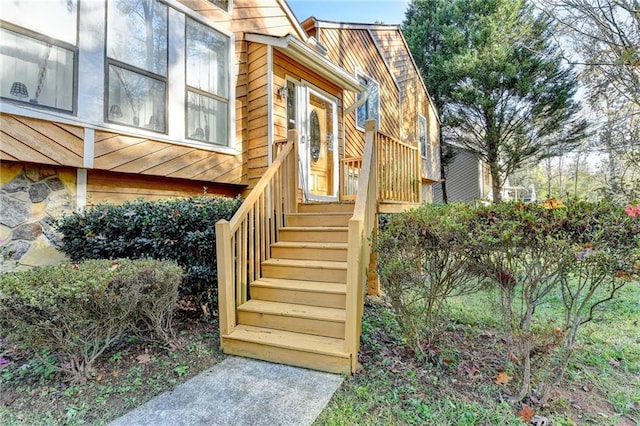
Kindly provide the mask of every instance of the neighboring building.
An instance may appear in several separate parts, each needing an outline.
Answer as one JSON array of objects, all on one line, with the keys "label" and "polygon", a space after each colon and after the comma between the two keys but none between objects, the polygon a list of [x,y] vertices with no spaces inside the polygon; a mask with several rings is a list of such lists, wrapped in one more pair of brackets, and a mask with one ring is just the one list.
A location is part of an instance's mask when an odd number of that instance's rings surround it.
[{"label": "neighboring building", "polygon": [[[458,202],[475,203],[481,200],[491,201],[492,197],[491,176],[488,166],[477,153],[460,147],[450,146],[456,155],[453,160],[446,168],[444,177],[445,181],[448,202]],[[433,191],[434,195],[433,202],[438,203],[443,203],[442,183],[435,183]]]}]

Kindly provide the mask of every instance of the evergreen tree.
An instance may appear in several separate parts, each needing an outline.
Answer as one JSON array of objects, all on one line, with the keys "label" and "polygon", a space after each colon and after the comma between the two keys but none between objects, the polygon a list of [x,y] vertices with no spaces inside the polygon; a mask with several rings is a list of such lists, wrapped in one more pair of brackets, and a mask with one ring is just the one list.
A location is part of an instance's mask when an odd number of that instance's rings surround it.
[{"label": "evergreen tree", "polygon": [[586,122],[578,117],[580,106],[573,98],[576,92],[577,78],[572,68],[562,65],[562,58],[551,36],[551,20],[543,14],[536,15],[531,5],[525,0],[412,0],[403,25],[406,38],[432,97],[441,114],[443,125],[443,141],[467,148],[478,153],[490,168],[494,203],[501,201],[501,190],[507,176],[524,165],[568,151],[585,136]]}]

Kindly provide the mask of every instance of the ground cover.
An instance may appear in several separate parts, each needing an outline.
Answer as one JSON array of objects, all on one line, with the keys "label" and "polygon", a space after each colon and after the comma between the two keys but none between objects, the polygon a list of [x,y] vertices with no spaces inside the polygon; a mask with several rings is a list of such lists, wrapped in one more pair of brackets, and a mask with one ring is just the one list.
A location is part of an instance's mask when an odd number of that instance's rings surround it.
[{"label": "ground cover", "polygon": [[[555,425],[640,425],[640,336],[637,323],[640,318],[640,285],[632,282],[590,323],[580,331],[577,347],[565,377],[549,402],[543,408],[525,400],[524,405],[511,405],[507,401],[518,389],[513,357],[491,295],[473,295],[451,299],[447,313],[447,324],[438,339],[438,345],[425,350],[428,358],[420,361],[403,341],[391,310],[383,299],[369,300],[365,312],[360,359],[362,367],[359,373],[347,379],[318,419],[316,425],[426,424],[433,425],[510,425],[525,424],[520,417],[537,415],[545,418]],[[559,298],[542,307],[551,315],[559,309]],[[532,412],[523,406],[531,406]]]}]

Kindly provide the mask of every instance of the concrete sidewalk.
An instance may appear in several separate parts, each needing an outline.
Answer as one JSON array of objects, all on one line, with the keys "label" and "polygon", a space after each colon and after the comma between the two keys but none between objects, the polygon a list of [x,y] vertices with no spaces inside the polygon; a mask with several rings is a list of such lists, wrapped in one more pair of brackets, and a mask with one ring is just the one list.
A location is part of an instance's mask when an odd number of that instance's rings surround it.
[{"label": "concrete sidewalk", "polygon": [[162,426],[187,425],[191,426],[206,425],[310,425],[320,413],[344,379],[338,375],[237,357],[230,357],[174,389],[159,396],[111,423],[112,426],[127,426],[144,425]]}]

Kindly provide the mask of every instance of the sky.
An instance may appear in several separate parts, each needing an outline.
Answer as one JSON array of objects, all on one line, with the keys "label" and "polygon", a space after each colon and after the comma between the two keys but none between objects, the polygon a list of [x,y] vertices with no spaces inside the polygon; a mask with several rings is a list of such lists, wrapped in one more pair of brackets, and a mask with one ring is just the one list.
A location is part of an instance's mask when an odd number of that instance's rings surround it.
[{"label": "sky", "polygon": [[385,24],[401,24],[404,19],[405,12],[409,4],[409,0],[286,0],[300,22],[311,16],[321,20],[363,23],[373,23],[376,21],[380,21]]}]

